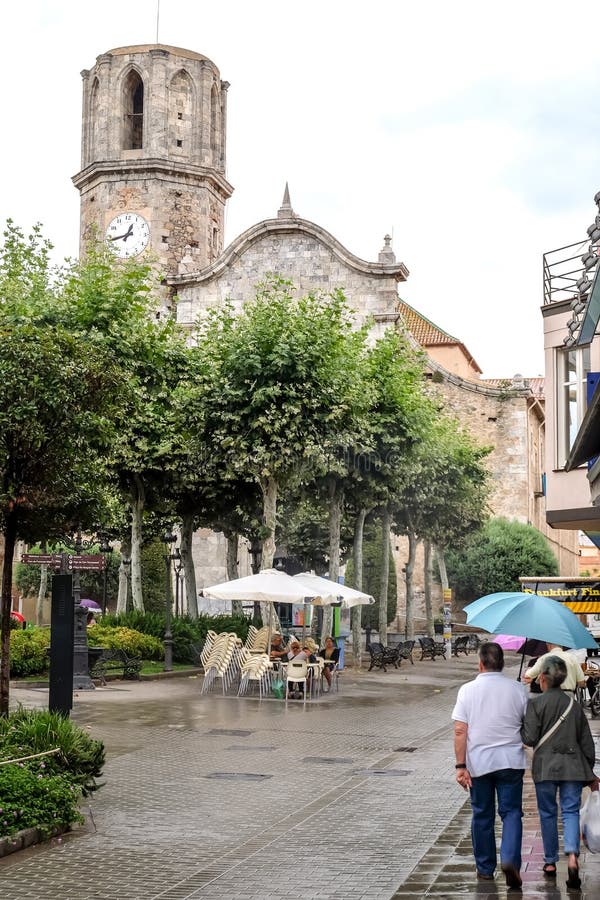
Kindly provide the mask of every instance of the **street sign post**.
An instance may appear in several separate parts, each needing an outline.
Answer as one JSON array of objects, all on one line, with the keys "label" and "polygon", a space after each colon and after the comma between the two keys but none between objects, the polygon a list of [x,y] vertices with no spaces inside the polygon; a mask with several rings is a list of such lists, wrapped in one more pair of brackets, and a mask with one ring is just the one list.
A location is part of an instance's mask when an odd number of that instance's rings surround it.
[{"label": "street sign post", "polygon": [[62,554],[58,554],[54,553],[50,554],[39,554],[23,553],[21,557],[21,561],[26,564],[43,565],[45,564],[52,568],[56,568],[60,569],[62,562]]},{"label": "street sign post", "polygon": [[106,565],[106,557],[100,554],[94,554],[92,555],[68,555],[67,560],[67,567],[68,571],[103,571]]}]

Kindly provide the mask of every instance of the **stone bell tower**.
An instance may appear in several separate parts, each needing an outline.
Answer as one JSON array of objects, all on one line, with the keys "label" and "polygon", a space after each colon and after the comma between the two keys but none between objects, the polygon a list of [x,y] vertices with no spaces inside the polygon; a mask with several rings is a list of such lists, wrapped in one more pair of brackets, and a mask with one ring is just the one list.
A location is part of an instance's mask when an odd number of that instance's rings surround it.
[{"label": "stone bell tower", "polygon": [[192,258],[197,269],[202,269],[219,256],[223,248],[225,203],[234,190],[225,178],[226,148],[226,105],[228,82],[221,81],[218,69],[206,56],[187,50],[159,44],[122,47],[100,55],[92,69],[83,71],[83,107],[81,171],[72,178],[81,196],[80,227],[80,250],[94,231],[109,240],[120,257],[136,256],[149,250],[158,257],[165,274],[176,274],[181,257]]}]

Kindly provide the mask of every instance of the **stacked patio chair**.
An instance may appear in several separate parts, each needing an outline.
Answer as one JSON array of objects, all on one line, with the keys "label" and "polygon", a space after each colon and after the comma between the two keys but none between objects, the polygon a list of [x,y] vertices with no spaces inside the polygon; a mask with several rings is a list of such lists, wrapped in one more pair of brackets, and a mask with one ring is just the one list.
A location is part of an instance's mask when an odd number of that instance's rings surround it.
[{"label": "stacked patio chair", "polygon": [[205,673],[201,693],[207,693],[215,683],[217,679],[221,678],[223,695],[229,689],[240,670],[240,659],[239,652],[242,648],[242,643],[235,633],[224,632],[217,635],[213,640],[203,665]]},{"label": "stacked patio chair", "polygon": [[205,642],[201,650],[199,655],[201,664],[204,669],[206,669],[206,662],[209,658],[210,652],[218,636],[216,632],[209,630],[207,633]]},{"label": "stacked patio chair", "polygon": [[272,664],[266,654],[251,654],[246,648],[242,648],[240,652],[241,666],[240,670],[241,674],[240,682],[238,692],[238,697],[247,693],[250,686],[253,682],[257,685],[260,699],[266,694],[270,693],[271,683],[271,676],[273,668]]},{"label": "stacked patio chair", "polygon": [[255,631],[252,637],[251,643],[246,643],[247,649],[254,653],[260,652],[263,653],[267,650],[269,638],[269,632],[270,630],[268,626],[265,626]]},{"label": "stacked patio chair", "polygon": [[250,624],[248,630],[247,637],[244,646],[247,648],[251,647],[255,636],[258,630],[254,625]]}]

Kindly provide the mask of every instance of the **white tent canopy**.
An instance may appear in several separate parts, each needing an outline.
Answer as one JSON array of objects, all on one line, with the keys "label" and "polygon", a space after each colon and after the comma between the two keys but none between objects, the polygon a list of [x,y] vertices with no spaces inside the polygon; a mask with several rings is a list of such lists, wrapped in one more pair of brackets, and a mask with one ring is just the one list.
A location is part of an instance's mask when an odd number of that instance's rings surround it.
[{"label": "white tent canopy", "polygon": [[294,575],[292,579],[304,587],[306,595],[318,598],[315,602],[324,605],[329,605],[341,600],[343,605],[347,607],[372,604],[376,601],[372,596],[329,579],[307,572]]},{"label": "white tent canopy", "polygon": [[317,596],[316,592],[287,574],[274,569],[265,569],[257,574],[210,586],[204,587],[202,591],[203,595],[211,599],[228,600],[236,600],[271,603],[279,603],[302,604],[305,600]]}]

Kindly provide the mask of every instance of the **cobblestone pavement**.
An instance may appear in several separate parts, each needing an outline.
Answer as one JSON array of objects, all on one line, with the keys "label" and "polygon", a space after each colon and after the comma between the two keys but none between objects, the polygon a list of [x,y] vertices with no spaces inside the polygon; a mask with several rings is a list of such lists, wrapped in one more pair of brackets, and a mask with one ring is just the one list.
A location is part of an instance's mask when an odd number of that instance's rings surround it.
[{"label": "cobblestone pavement", "polygon": [[[476,883],[469,839],[469,807],[464,792],[455,784],[450,714],[458,686],[477,673],[475,655],[447,661],[404,663],[399,671],[342,674],[340,691],[308,704],[200,694],[200,678],[180,678],[158,682],[118,682],[76,697],[73,719],[107,744],[106,784],[84,808],[87,824],[67,837],[0,859],[0,897],[9,900],[63,900],[185,900],[189,898],[330,898],[334,900],[385,900],[421,897],[506,897],[502,876],[494,882]],[[541,846],[533,797],[528,790],[524,858],[524,897],[600,897],[600,860],[582,854],[583,891],[567,894],[562,862],[556,886],[546,884],[541,876]],[[11,702],[46,707],[47,691],[13,688]]]}]

